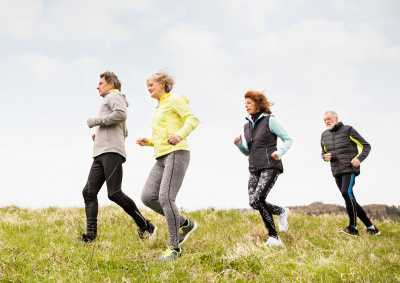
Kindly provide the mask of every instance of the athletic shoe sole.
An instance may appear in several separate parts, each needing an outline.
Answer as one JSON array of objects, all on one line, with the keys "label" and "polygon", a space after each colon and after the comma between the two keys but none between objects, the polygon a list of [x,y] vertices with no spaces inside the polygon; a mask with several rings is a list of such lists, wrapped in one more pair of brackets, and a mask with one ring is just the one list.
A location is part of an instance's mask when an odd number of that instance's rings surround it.
[{"label": "athletic shoe sole", "polygon": [[184,243],[188,238],[191,233],[197,229],[197,224],[193,222],[194,224],[194,226],[191,231],[188,232],[188,233],[183,240],[183,241],[179,243],[180,245]]},{"label": "athletic shoe sole", "polygon": [[149,239],[154,237],[158,228],[156,228],[158,227],[154,225],[155,228],[154,229],[153,233],[148,237]]},{"label": "athletic shoe sole", "polygon": [[351,234],[344,231],[341,231],[339,232],[350,236],[357,237],[359,236],[356,234]]},{"label": "athletic shoe sole", "polygon": [[[284,208],[285,210],[285,216],[287,225],[281,225],[279,221],[279,217],[278,215],[278,220],[279,232],[287,232],[289,227],[288,218],[290,214],[290,209],[288,208]],[[281,226],[285,226],[282,228],[281,230]]]},{"label": "athletic shoe sole", "polygon": [[[381,233],[379,230],[378,232],[373,234],[371,232],[370,235],[376,236],[380,236],[381,234]],[[368,231],[368,233],[369,233],[369,232]]]}]

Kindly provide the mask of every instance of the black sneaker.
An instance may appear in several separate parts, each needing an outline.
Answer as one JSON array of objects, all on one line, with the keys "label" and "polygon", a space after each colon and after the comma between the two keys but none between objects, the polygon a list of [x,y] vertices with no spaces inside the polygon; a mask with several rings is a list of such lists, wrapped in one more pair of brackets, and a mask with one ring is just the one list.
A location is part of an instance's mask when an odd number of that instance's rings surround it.
[{"label": "black sneaker", "polygon": [[146,220],[147,228],[148,229],[143,230],[143,229],[139,227],[137,231],[138,235],[139,238],[142,239],[149,238],[155,235],[157,228],[155,225],[151,224],[149,220]]},{"label": "black sneaker", "polygon": [[347,227],[341,231],[340,232],[353,236],[358,236],[359,234],[358,229],[352,226],[349,226]]},{"label": "black sneaker", "polygon": [[187,220],[188,224],[186,225],[184,225],[180,227],[178,236],[179,242],[179,244],[183,244],[188,238],[191,233],[197,228],[197,224],[192,221],[192,220],[189,219]]},{"label": "black sneaker", "polygon": [[95,240],[96,236],[91,235],[87,234],[82,234],[82,239],[80,240],[84,243],[86,243],[93,242]]},{"label": "black sneaker", "polygon": [[375,225],[373,229],[368,228],[367,227],[366,232],[374,236],[382,235],[381,234],[381,233]]}]

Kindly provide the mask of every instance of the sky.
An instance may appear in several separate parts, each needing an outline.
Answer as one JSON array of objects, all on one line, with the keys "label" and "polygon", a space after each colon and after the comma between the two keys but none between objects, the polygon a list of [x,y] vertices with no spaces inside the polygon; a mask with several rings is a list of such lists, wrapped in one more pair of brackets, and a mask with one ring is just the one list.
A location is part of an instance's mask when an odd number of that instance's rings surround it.
[{"label": "sky", "polygon": [[[107,70],[115,72],[122,82],[122,90],[129,102],[127,125],[129,133],[126,143],[128,157],[124,167],[123,191],[144,209],[140,199],[141,190],[154,163],[153,148],[136,146],[135,138],[151,136],[151,121],[157,102],[147,93],[146,80],[151,74],[164,69],[175,78],[176,84],[172,92],[182,94],[190,100],[190,105],[201,122],[188,138],[191,154],[191,162],[177,200],[178,207],[189,211],[204,208],[248,208],[247,181],[249,176],[247,159],[233,144],[234,138],[242,133],[245,121],[244,94],[249,90],[263,91],[273,103],[272,113],[293,139],[293,147],[282,157],[284,169],[266,201],[282,206],[307,205],[316,201],[345,205],[328,165],[321,158],[320,136],[325,129],[322,117],[325,111],[334,109],[339,115],[339,120],[354,127],[372,146],[371,155],[361,164],[361,175],[356,178],[354,193],[360,205],[373,204],[400,205],[398,141],[400,137],[397,120],[400,84],[400,2],[396,0],[222,0],[218,1],[104,0],[1,0],[0,5],[0,75],[2,87],[0,109],[1,132],[0,147],[0,206],[14,205],[31,208],[54,206],[65,207],[84,207],[82,192],[92,163],[93,142],[90,137],[94,131],[86,126],[87,118],[96,116],[102,99],[96,90],[100,73]],[[99,205],[110,205],[105,185],[99,194]]]}]

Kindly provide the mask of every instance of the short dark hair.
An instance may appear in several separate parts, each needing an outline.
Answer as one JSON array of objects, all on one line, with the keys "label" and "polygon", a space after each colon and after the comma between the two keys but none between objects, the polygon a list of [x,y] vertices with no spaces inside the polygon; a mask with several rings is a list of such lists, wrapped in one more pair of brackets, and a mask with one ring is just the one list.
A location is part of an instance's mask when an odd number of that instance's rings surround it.
[{"label": "short dark hair", "polygon": [[103,78],[104,76],[105,81],[108,83],[112,82],[114,84],[114,88],[119,90],[120,92],[121,90],[121,83],[117,76],[112,72],[108,71],[104,72],[105,73],[100,74],[100,78]]},{"label": "short dark hair", "polygon": [[271,106],[275,103],[268,101],[268,100],[265,95],[261,92],[251,90],[247,92],[244,97],[247,98],[248,98],[254,101],[259,112],[265,113],[268,114],[272,114],[272,110],[271,112],[270,107]]}]

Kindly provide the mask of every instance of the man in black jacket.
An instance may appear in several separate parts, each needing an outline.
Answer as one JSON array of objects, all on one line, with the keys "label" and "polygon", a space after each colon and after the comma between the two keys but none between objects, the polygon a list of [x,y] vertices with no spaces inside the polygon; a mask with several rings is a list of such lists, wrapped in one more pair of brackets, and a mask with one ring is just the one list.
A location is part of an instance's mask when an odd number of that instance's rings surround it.
[{"label": "man in black jacket", "polygon": [[[341,192],[346,204],[346,209],[350,219],[349,226],[340,232],[352,235],[358,235],[357,220],[358,216],[367,228],[367,232],[373,235],[380,235],[380,231],[371,222],[363,208],[357,202],[354,195],[353,189],[355,182],[355,177],[360,174],[360,164],[368,155],[371,149],[370,144],[353,128],[338,121],[338,116],[336,112],[332,111],[327,111],[324,115],[324,122],[327,128],[322,134],[321,139],[322,157],[326,162],[330,162],[332,173]],[[357,146],[361,147],[361,151],[359,154]]]}]

